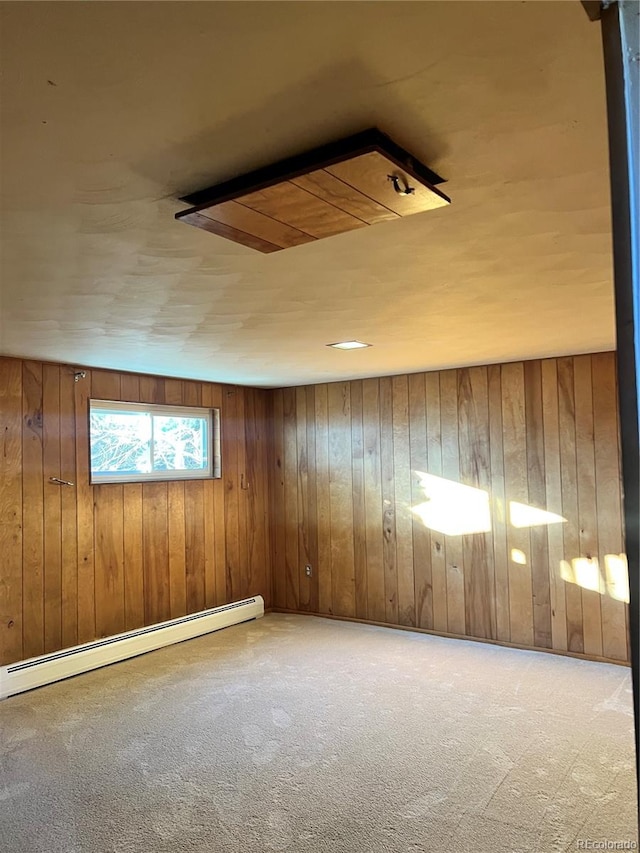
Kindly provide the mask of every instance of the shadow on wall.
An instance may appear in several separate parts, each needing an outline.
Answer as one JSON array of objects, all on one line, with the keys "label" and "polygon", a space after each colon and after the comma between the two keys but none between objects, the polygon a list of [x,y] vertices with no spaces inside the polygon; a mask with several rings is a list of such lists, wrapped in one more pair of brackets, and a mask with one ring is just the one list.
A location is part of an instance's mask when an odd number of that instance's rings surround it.
[{"label": "shadow on wall", "polygon": [[[567,523],[567,519],[553,511],[510,500],[507,507],[499,498],[491,499],[487,491],[424,472],[415,472],[426,499],[412,507],[412,512],[428,529],[452,536],[492,532],[492,505],[497,518],[515,528],[528,528]],[[625,554],[605,554],[602,567],[597,557],[588,555],[560,561],[557,568],[561,578],[565,581],[624,602],[629,602],[629,588],[627,559]],[[510,556],[512,562],[518,565],[527,565],[527,555],[520,549],[511,549]]]}]

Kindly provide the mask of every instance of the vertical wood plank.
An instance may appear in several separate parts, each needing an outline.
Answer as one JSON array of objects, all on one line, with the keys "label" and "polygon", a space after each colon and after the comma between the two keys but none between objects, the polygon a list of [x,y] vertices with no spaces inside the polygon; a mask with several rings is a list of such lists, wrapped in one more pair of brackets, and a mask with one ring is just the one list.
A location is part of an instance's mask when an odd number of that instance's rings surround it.
[{"label": "vertical wood plank", "polygon": [[297,439],[296,416],[296,393],[294,388],[284,388],[283,393],[284,457],[284,476],[285,492],[284,496],[285,552],[286,608],[297,611],[299,604],[299,575],[298,558],[299,546],[298,493]]},{"label": "vertical wood plank", "polygon": [[225,580],[226,586],[225,601],[234,601],[239,591],[240,582],[239,505],[239,466],[238,454],[239,428],[237,414],[237,388],[228,386],[224,391],[224,429],[222,433],[222,455],[224,476],[225,548]]},{"label": "vertical wood plank", "polygon": [[285,546],[285,524],[284,505],[285,501],[284,480],[284,424],[283,393],[282,389],[277,389],[272,394],[271,402],[272,420],[273,450],[272,478],[271,483],[270,496],[272,511],[272,543],[274,583],[273,581],[274,606],[281,608],[286,608],[286,569]]},{"label": "vertical wood plank", "polygon": [[315,386],[308,386],[306,390],[306,429],[308,472],[308,493],[307,508],[308,530],[308,552],[313,571],[310,587],[309,608],[311,612],[317,612],[319,605],[318,555],[319,551],[318,538],[318,532],[316,449],[315,394]]},{"label": "vertical wood plank", "polygon": [[493,538],[494,583],[496,626],[496,639],[507,643],[511,640],[509,581],[509,558],[507,546],[507,515],[508,511],[505,488],[502,408],[502,385],[500,365],[493,365],[488,367],[489,426],[490,436],[490,466]]},{"label": "vertical wood plank", "polygon": [[[193,381],[182,380],[182,406],[201,407],[202,405],[202,383]],[[168,380],[164,379],[165,389],[165,402],[170,402],[167,398],[167,393],[166,388]]]},{"label": "vertical wood plank", "polygon": [[[204,483],[201,479],[185,482],[184,499],[184,526],[185,548],[186,588],[186,612],[191,613],[200,611],[205,608],[205,566],[204,543],[205,534],[204,525]],[[247,595],[248,591],[245,584],[245,589],[239,594],[243,597]]]},{"label": "vertical wood plank", "polygon": [[120,400],[126,402],[140,402],[140,376],[133,373],[120,373]]},{"label": "vertical wood plank", "polygon": [[[124,571],[124,486],[119,484],[106,484],[93,487],[94,500],[95,602],[96,636],[103,637],[124,631],[125,622]],[[121,395],[121,376],[115,372],[94,370],[92,374],[91,396],[98,399],[120,400]]]},{"label": "vertical wood plank", "polygon": [[[545,462],[544,433],[541,362],[536,360],[524,363],[527,459],[528,475],[528,502],[533,508],[547,509]],[[533,602],[534,646],[541,648],[552,648],[551,606],[549,572],[548,537],[547,525],[532,525],[530,529],[530,544]]]},{"label": "vertical wood plank", "polygon": [[167,508],[169,580],[169,603],[171,619],[184,615],[189,612],[187,603],[186,528],[187,521],[185,499],[185,482],[167,482]]},{"label": "vertical wood plank", "polygon": [[296,514],[298,522],[297,529],[298,552],[297,557],[298,587],[299,591],[298,600],[298,609],[305,611],[310,610],[311,580],[306,574],[305,565],[312,565],[309,542],[310,520],[308,515],[309,503],[308,480],[309,476],[306,413],[307,404],[306,397],[306,386],[295,388],[296,459],[297,483],[297,503]]},{"label": "vertical wood plank", "polygon": [[[562,517],[563,512],[562,499],[562,492],[558,395],[557,361],[553,358],[542,361],[542,386],[546,497],[548,510]],[[562,576],[564,553],[564,523],[547,525],[547,537],[549,569],[552,643],[553,648],[559,650],[567,650],[568,641],[565,590],[565,582]]]},{"label": "vertical wood plank", "polygon": [[259,584],[259,564],[256,558],[256,553],[260,543],[261,527],[257,502],[258,498],[258,461],[260,452],[259,435],[256,406],[256,391],[252,389],[244,389],[244,433],[243,438],[245,449],[245,460],[244,467],[245,477],[244,490],[246,521],[246,537],[247,567],[246,571],[247,579],[247,595],[257,592]]},{"label": "vertical wood plank", "polygon": [[608,658],[623,661],[627,659],[627,631],[625,615],[625,601],[628,578],[616,576],[616,570],[624,575],[623,562],[618,558],[623,549],[621,501],[620,496],[620,459],[618,451],[618,416],[615,355],[610,353],[592,355],[592,367],[597,521],[600,567],[604,574],[605,587],[601,602],[603,653]]},{"label": "vertical wood plank", "polygon": [[23,536],[22,571],[23,597],[23,651],[26,658],[44,653],[44,530],[43,451],[43,372],[41,362],[23,362],[22,377],[23,398],[22,403],[23,416],[22,451]]},{"label": "vertical wood plank", "polygon": [[[216,606],[215,569],[215,532],[214,491],[214,479],[203,480],[203,488],[204,538],[204,573],[205,595],[205,607],[210,608]],[[201,393],[202,406],[209,409],[213,409],[213,398],[212,387],[210,383],[203,383]]]},{"label": "vertical wood plank", "polygon": [[328,390],[329,455],[329,469],[331,512],[331,569],[333,612],[339,616],[355,617],[355,579],[353,509],[352,490],[353,484],[351,454],[351,403],[349,382],[329,383]]},{"label": "vertical wood plank", "polygon": [[517,528],[511,522],[511,502],[528,504],[528,483],[524,370],[522,362],[502,365],[502,404],[505,487],[508,513],[507,544],[509,553],[510,641],[531,647],[534,639],[532,582],[530,545],[528,528]]},{"label": "vertical wood plank", "polygon": [[328,390],[328,385],[322,384],[315,387],[316,456],[317,486],[318,568],[318,608],[320,613],[333,614],[331,575],[331,512],[329,458]]},{"label": "vertical wood plank", "polygon": [[385,598],[385,621],[398,625],[398,587],[396,541],[396,518],[393,431],[393,389],[391,377],[382,377],[379,381],[381,479],[383,511],[383,555]]},{"label": "vertical wood plank", "polygon": [[236,414],[237,424],[236,428],[238,460],[237,481],[238,513],[238,564],[237,583],[239,592],[237,597],[244,598],[249,594],[249,569],[247,524],[248,498],[251,493],[251,486],[247,478],[246,422],[245,411],[245,405],[248,389],[237,387],[236,392]]},{"label": "vertical wood plank", "polygon": [[366,543],[366,516],[364,486],[364,442],[363,419],[363,380],[351,381],[351,446],[352,468],[352,499],[354,534],[354,572],[355,594],[355,614],[357,618],[368,619],[367,564]]},{"label": "vertical wood plank", "polygon": [[[216,606],[227,602],[226,591],[226,572],[225,505],[225,490],[226,460],[223,453],[221,463],[221,477],[213,480],[212,489],[214,524],[214,564],[213,568],[214,576],[214,602]],[[218,384],[211,384],[210,389],[212,407],[220,410],[221,447],[224,448],[226,425],[226,418],[225,399],[222,386]]]},{"label": "vertical wood plank", "polygon": [[[459,437],[458,431],[457,370],[446,370],[440,374],[440,400],[442,443],[442,474],[444,478],[456,483],[460,482]],[[465,634],[465,603],[463,549],[462,537],[458,535],[448,535],[446,539],[447,628],[450,633]]]},{"label": "vertical wood plank", "polygon": [[159,377],[143,375],[139,376],[139,388],[140,402],[156,404],[161,404],[165,402],[165,380]]},{"label": "vertical wood plank", "polygon": [[0,666],[20,660],[25,656],[23,652],[23,562],[22,558],[23,512],[23,502],[22,379],[22,364],[18,359],[0,358],[0,542],[3,570],[0,574]]},{"label": "vertical wood plank", "polygon": [[[192,405],[186,403],[184,390],[188,384],[179,379],[168,378],[163,381],[164,389],[163,402],[170,405]],[[157,396],[157,391],[149,387],[147,382],[147,392],[146,396]],[[141,385],[138,381],[138,386]],[[140,392],[138,387],[138,394]],[[151,402],[147,400],[144,402]]]},{"label": "vertical wood plank", "polygon": [[154,624],[171,618],[169,570],[168,525],[167,526],[168,496],[167,483],[144,483],[142,507],[143,513],[143,547],[145,606],[145,624]]},{"label": "vertical wood plank", "polygon": [[62,517],[61,490],[73,489],[74,487],[55,485],[49,481],[50,477],[61,478],[60,438],[61,434],[60,411],[60,369],[58,365],[43,364],[43,474],[44,496],[44,652],[50,652],[59,649],[62,644]]},{"label": "vertical wood plank", "polygon": [[250,441],[253,453],[248,471],[251,485],[251,494],[254,531],[253,548],[250,554],[250,593],[258,592],[263,595],[266,607],[272,607],[271,590],[272,565],[271,557],[270,530],[268,512],[269,503],[268,490],[268,474],[270,462],[270,428],[267,408],[269,395],[268,391],[253,389],[251,393],[253,402],[252,411],[252,419],[249,423],[249,427],[252,431],[247,447]]},{"label": "vertical wood plank", "polygon": [[145,619],[144,561],[143,552],[143,484],[128,484],[123,495],[123,558],[125,609],[125,630],[130,630],[144,625]]},{"label": "vertical wood plank", "polygon": [[597,520],[592,374],[590,354],[574,357],[574,377],[576,432],[576,452],[580,557],[579,569],[575,569],[584,576],[575,578],[581,582],[584,647],[585,654],[601,656],[603,647],[601,617],[601,595],[605,590],[599,559]]},{"label": "vertical wood plank", "polygon": [[427,424],[425,374],[418,373],[408,376],[409,430],[410,454],[412,537],[414,569],[414,590],[416,610],[416,623],[418,627],[429,629],[433,628],[433,597],[430,535],[427,527],[413,510],[425,500],[424,490],[420,486],[422,476],[428,473],[427,442]]},{"label": "vertical wood plank", "polygon": [[92,384],[92,372],[87,370],[84,377],[74,382],[75,404],[76,460],[77,531],[78,639],[79,643],[87,642],[96,636],[95,606],[94,537],[93,504],[93,488],[90,484],[89,459],[89,421],[88,408]]},{"label": "vertical wood plank", "polygon": [[569,651],[584,653],[583,621],[582,616],[582,597],[580,587],[576,584],[574,562],[579,556],[578,498],[577,489],[576,434],[574,389],[574,367],[572,358],[559,358],[557,363],[558,381],[558,398],[562,507],[562,515],[568,520],[563,526],[564,558],[562,568],[566,580],[565,593],[567,624],[567,642]]},{"label": "vertical wood plank", "polygon": [[122,489],[107,484],[94,487],[95,563],[95,602],[96,636],[104,637],[125,631],[124,574],[123,568],[124,560],[123,508]]},{"label": "vertical wood plank", "polygon": [[[125,630],[130,630],[144,625],[144,583],[142,517],[142,483],[131,483],[123,487],[123,557],[125,612]],[[121,396],[124,401],[136,402],[140,401],[140,377],[133,374],[121,374]]]},{"label": "vertical wood plank", "polygon": [[367,611],[369,620],[381,622],[385,620],[385,575],[383,551],[383,514],[381,472],[381,446],[379,384],[379,379],[365,379],[362,384],[363,450],[364,485],[367,586]]},{"label": "vertical wood plank", "polygon": [[488,408],[488,382],[487,369],[482,367],[458,370],[458,378],[460,477],[463,483],[478,490],[480,500],[486,500],[487,519],[478,517],[473,526],[478,529],[463,536],[463,549],[465,592],[465,621],[467,634],[477,637],[491,638],[496,636],[495,589],[493,562],[490,556],[492,552],[490,506],[489,501],[490,479],[489,415]]},{"label": "vertical wood plank", "polygon": [[[434,372],[425,374],[425,394],[427,422],[427,451],[428,473],[434,476],[442,477],[442,436],[440,382],[440,373]],[[430,546],[433,595],[433,630],[447,632],[448,628],[447,601],[447,578],[445,536],[437,531],[430,531]]]},{"label": "vertical wood plank", "polygon": [[411,508],[411,483],[408,386],[408,377],[405,375],[392,377],[393,413],[394,494],[396,514],[396,556],[398,587],[398,616],[399,624],[407,626],[416,626],[416,616],[415,584]]},{"label": "vertical wood plank", "polygon": [[60,477],[76,485],[62,488],[60,493],[61,505],[61,648],[78,644],[78,591],[77,576],[78,570],[77,547],[77,480],[75,447],[76,447],[74,401],[74,379],[72,371],[61,369],[60,374]]}]

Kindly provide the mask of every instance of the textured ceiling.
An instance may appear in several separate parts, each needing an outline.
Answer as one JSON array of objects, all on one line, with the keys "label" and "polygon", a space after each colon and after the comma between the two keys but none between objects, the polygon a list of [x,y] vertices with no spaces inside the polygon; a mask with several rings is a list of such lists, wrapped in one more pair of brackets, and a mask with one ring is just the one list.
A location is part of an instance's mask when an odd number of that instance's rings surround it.
[{"label": "textured ceiling", "polygon": [[[614,348],[614,332],[605,112],[599,26],[590,24],[579,2],[281,2],[28,3],[2,5],[2,320],[0,350],[6,354],[153,373],[263,385],[285,385]],[[266,256],[173,220],[186,207],[177,197],[371,126],[377,126],[445,178],[451,206]],[[325,343],[353,337],[372,343],[373,348],[349,352],[326,349]]]}]

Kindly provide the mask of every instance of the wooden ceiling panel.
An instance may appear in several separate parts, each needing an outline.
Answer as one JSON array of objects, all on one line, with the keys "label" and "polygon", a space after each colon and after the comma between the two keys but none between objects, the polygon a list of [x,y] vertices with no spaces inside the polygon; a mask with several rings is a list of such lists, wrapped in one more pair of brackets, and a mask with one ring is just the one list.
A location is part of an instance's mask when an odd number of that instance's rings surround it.
[{"label": "wooden ceiling panel", "polygon": [[193,225],[206,231],[226,238],[235,242],[257,250],[264,253],[270,253],[281,250],[282,247],[268,242],[252,234],[247,233],[215,220],[199,212],[186,212],[186,215],[182,218],[187,224]]},{"label": "wooden ceiling panel", "polygon": [[385,221],[400,218],[398,214],[365,195],[324,169],[320,169],[294,179],[292,183],[371,225]]},{"label": "wooden ceiling panel", "polygon": [[264,252],[273,252],[446,205],[450,200],[434,186],[443,180],[375,128],[296,157],[182,198],[196,206],[176,215],[178,219]]},{"label": "wooden ceiling panel", "polygon": [[365,222],[347,213],[290,182],[285,182],[242,197],[242,204],[271,217],[275,218],[316,238],[326,237],[367,226]]},{"label": "wooden ceiling panel", "polygon": [[[428,187],[415,180],[411,175],[399,168],[385,156],[378,152],[371,152],[327,167],[327,171],[360,192],[402,216],[418,213],[437,208],[449,204],[448,198],[432,187]],[[395,191],[390,175],[398,178],[400,186],[411,188],[412,192],[404,196]]]},{"label": "wooden ceiling panel", "polygon": [[202,214],[213,220],[257,237],[281,248],[287,248],[314,241],[315,237],[294,228],[239,202],[230,201],[225,202],[203,211]]}]

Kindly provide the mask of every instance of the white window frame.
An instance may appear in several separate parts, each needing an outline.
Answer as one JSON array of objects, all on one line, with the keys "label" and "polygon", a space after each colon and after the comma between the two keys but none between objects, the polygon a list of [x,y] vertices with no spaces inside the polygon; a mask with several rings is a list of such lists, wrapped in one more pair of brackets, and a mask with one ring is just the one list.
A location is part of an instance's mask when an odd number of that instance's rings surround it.
[{"label": "white window frame", "polygon": [[[117,483],[159,482],[209,479],[221,477],[220,409],[216,408],[192,407],[164,404],[152,404],[90,398],[88,412],[89,427],[88,431],[90,484],[95,485]],[[143,412],[152,416],[152,426],[154,416],[179,417],[194,417],[206,419],[208,426],[207,432],[209,441],[208,454],[209,466],[205,469],[169,470],[119,474],[115,472],[111,473],[94,475],[91,458],[91,412],[100,410],[123,412]]]}]

